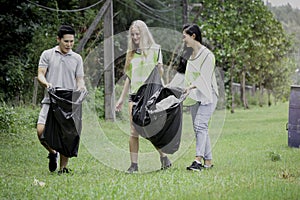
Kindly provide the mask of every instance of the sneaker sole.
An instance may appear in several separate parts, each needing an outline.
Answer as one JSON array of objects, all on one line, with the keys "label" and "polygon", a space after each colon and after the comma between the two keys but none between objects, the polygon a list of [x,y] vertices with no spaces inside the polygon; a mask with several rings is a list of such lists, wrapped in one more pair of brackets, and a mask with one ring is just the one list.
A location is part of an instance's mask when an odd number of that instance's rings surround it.
[{"label": "sneaker sole", "polygon": [[137,174],[138,172],[139,171],[127,172],[126,170],[125,174]]},{"label": "sneaker sole", "polygon": [[188,167],[185,169],[192,171],[199,171],[199,173],[202,169],[189,168]]},{"label": "sneaker sole", "polygon": [[161,166],[161,170],[165,170],[172,167],[172,164],[170,164],[170,165],[162,167]]}]

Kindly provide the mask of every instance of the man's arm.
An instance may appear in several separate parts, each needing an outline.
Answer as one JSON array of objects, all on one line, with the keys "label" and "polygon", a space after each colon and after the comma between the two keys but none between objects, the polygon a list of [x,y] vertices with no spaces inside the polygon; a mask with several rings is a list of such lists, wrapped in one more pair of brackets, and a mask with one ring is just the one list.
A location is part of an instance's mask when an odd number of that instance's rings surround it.
[{"label": "man's arm", "polygon": [[45,76],[47,71],[47,68],[39,67],[38,70],[38,80],[43,87],[48,88],[52,87],[52,84],[47,81]]},{"label": "man's arm", "polygon": [[78,77],[76,78],[77,84],[77,90],[86,90],[85,84],[84,77]]}]

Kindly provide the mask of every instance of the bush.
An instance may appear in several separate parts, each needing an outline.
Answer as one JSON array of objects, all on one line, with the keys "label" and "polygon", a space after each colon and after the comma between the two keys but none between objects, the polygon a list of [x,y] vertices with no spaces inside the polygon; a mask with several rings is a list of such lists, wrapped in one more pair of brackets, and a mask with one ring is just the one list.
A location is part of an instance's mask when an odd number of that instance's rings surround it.
[{"label": "bush", "polygon": [[0,134],[6,134],[10,135],[17,134],[21,134],[26,131],[26,130],[35,128],[39,112],[39,109],[35,107],[16,107],[10,106],[4,103],[0,104]]},{"label": "bush", "polygon": [[104,119],[105,117],[105,107],[104,102],[105,104],[104,100],[105,96],[104,98],[104,87],[97,87],[95,90],[95,109],[98,115],[99,120],[100,119]]}]

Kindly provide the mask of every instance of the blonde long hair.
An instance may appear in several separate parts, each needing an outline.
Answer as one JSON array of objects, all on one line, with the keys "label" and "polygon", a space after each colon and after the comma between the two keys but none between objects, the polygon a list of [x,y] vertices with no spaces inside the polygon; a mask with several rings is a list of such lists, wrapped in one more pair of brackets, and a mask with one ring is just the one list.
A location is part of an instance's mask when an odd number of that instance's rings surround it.
[{"label": "blonde long hair", "polygon": [[[150,48],[151,46],[155,44],[155,42],[152,35],[147,26],[142,20],[136,20],[134,21],[133,21],[129,29],[128,34],[128,46],[124,71],[126,72],[126,71],[129,67],[131,61],[136,50],[136,49],[140,49],[142,55],[147,56],[147,52]],[[131,32],[133,28],[137,28],[140,32],[140,41],[139,46],[135,45],[132,40],[131,36]]]}]

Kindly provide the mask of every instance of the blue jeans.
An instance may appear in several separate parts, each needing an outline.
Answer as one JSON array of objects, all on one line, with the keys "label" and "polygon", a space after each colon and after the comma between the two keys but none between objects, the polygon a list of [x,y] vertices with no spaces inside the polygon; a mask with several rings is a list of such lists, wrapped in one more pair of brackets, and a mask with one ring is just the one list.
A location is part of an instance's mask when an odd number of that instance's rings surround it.
[{"label": "blue jeans", "polygon": [[217,97],[215,93],[213,95],[213,103],[208,103],[210,104],[203,105],[199,102],[194,105],[190,107],[193,123],[194,133],[195,131],[196,143],[196,156],[199,157],[203,157],[204,160],[212,160],[212,155],[210,138],[208,134],[208,124],[211,117],[216,107],[217,103]]}]

